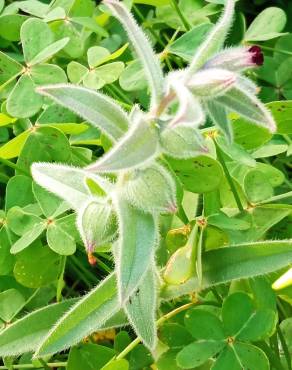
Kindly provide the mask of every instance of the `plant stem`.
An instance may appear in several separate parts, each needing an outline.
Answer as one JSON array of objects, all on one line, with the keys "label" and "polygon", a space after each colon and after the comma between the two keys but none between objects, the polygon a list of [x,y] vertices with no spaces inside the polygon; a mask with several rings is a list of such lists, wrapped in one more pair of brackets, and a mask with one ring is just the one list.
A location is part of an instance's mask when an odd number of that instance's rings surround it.
[{"label": "plant stem", "polygon": [[229,184],[235,200],[238,208],[240,212],[243,212],[244,210],[241,201],[234,183],[224,160],[222,152],[219,146],[216,141],[215,139],[214,141],[215,145],[218,159],[223,168],[225,175]]},{"label": "plant stem", "polygon": [[0,158],[0,163],[1,163],[13,169],[23,173],[24,174],[30,177],[31,176],[29,172],[21,168],[17,165],[11,161],[8,160],[1,157]]},{"label": "plant stem", "polygon": [[292,191],[290,191],[288,192],[274,196],[264,201],[257,203],[257,205],[267,204],[268,203],[273,202],[284,199],[291,197],[292,197]]},{"label": "plant stem", "polygon": [[277,52],[283,54],[283,55],[292,56],[292,52],[287,51],[279,49],[277,49],[270,47],[262,45],[259,47],[264,50]]},{"label": "plant stem", "polygon": [[[186,310],[196,304],[198,302],[191,302],[179,307],[168,313],[164,315],[156,321],[157,326],[161,325],[166,321],[179,313]],[[127,356],[127,354],[131,351],[141,342],[141,339],[142,338],[138,337],[133,341],[121,352],[115,357],[112,358],[105,366],[115,360],[118,360],[122,359]]]},{"label": "plant stem", "polygon": [[[44,366],[36,367],[35,365],[31,364],[18,364],[14,365],[11,365],[11,368],[14,369],[35,369],[39,368],[39,369],[43,367]],[[67,362],[57,362],[55,363],[49,363],[46,365],[50,368],[66,367],[67,366]],[[0,370],[8,370],[9,368],[5,366],[0,366]]]},{"label": "plant stem", "polygon": [[181,10],[177,2],[177,0],[171,0],[171,2],[180,19],[186,30],[187,31],[188,31],[192,28],[191,27],[188,22]]},{"label": "plant stem", "polygon": [[287,364],[288,368],[288,370],[292,370],[291,363],[291,358],[288,347],[281,329],[279,325],[278,324],[277,330],[278,334],[282,347]]},{"label": "plant stem", "polygon": [[62,293],[64,276],[66,264],[67,257],[65,256],[61,256],[60,272],[59,277],[57,283],[56,297],[56,301],[59,302],[62,300]]}]

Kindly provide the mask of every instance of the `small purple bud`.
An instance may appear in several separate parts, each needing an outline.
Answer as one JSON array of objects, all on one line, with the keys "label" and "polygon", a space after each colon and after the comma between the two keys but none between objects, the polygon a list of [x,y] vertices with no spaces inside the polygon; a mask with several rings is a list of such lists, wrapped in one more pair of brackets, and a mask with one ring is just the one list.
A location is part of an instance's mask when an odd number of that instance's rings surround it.
[{"label": "small purple bud", "polygon": [[263,64],[264,60],[264,56],[262,52],[262,49],[258,46],[255,45],[251,47],[248,50],[251,55],[251,59],[252,63],[258,66],[264,65]]}]

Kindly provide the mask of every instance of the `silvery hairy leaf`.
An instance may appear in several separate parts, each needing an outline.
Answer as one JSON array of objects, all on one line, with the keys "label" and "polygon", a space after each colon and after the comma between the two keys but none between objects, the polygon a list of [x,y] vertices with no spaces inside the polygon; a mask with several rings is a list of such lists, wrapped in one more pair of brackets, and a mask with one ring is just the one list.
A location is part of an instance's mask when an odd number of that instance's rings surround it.
[{"label": "silvery hairy leaf", "polygon": [[223,45],[233,20],[234,9],[235,5],[235,0],[226,0],[224,9],[223,13],[221,17],[217,23],[211,30],[204,41],[196,52],[188,68],[186,73],[185,80],[187,80],[205,64],[209,58],[221,49]]},{"label": "silvery hairy leaf", "polygon": [[160,66],[159,61],[154,52],[148,39],[136,22],[131,14],[121,2],[116,0],[104,0],[104,2],[110,9],[115,17],[120,21],[127,32],[135,51],[137,54],[144,68],[145,74],[149,82],[151,95],[151,106],[154,106],[159,103],[163,95],[164,89],[164,80],[162,70]]},{"label": "silvery hairy leaf", "polygon": [[135,114],[135,119],[132,123],[129,130],[117,143],[114,147],[105,154],[96,162],[87,167],[87,171],[98,172],[115,172],[123,170],[127,170],[141,166],[147,165],[158,153],[159,142],[158,135],[158,130],[154,122],[149,122],[142,113],[140,114]]},{"label": "silvery hairy leaf", "polygon": [[208,152],[208,148],[206,146],[204,142],[204,138],[198,129],[190,126],[179,125],[173,128],[167,128],[163,130],[160,136],[160,142],[163,153],[174,158],[179,158],[184,159],[194,157]]},{"label": "silvery hairy leaf", "polygon": [[143,212],[133,207],[121,196],[121,195],[117,195],[115,201],[115,207],[117,211],[119,222],[119,239],[115,246],[115,257],[119,299],[122,304],[126,302],[131,295],[135,292],[149,268],[154,258],[154,253],[158,240],[158,235],[156,221],[152,214]]},{"label": "silvery hairy leaf", "polygon": [[68,202],[73,209],[77,211],[86,203],[92,198],[92,195],[89,188],[86,183],[86,179],[90,178],[94,182],[95,182],[106,192],[112,191],[112,184],[107,180],[97,175],[92,174],[81,169],[65,165],[45,163],[33,163],[31,170],[33,178],[39,185]]},{"label": "silvery hairy leaf", "polygon": [[276,124],[272,115],[269,111],[259,99],[254,95],[238,86],[234,87],[224,95],[216,98],[216,102],[224,106],[230,110],[236,112],[250,121],[255,123],[268,129],[269,131],[274,132],[276,131]]},{"label": "silvery hairy leaf", "polygon": [[59,84],[55,85],[43,86],[36,89],[39,93],[52,99],[57,103],[67,108],[86,120],[93,125],[100,129],[113,140],[117,140],[127,131],[129,124],[129,120],[127,115],[117,103],[112,99],[103,94],[97,92],[83,87],[66,84]]},{"label": "silvery hairy leaf", "polygon": [[154,262],[153,261],[137,289],[129,299],[125,306],[125,311],[129,321],[136,333],[142,340],[143,344],[151,350],[155,348],[157,342],[156,323],[157,299],[157,276]]},{"label": "silvery hairy leaf", "polygon": [[214,124],[220,129],[230,144],[233,140],[233,132],[231,122],[228,117],[228,113],[226,108],[218,103],[214,100],[208,100],[205,105],[209,116]]}]

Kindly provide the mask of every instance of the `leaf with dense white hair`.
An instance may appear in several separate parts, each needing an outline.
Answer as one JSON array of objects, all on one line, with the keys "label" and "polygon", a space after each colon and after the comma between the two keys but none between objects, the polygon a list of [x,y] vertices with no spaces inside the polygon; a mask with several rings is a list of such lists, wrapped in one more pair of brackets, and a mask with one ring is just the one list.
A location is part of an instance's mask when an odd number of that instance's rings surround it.
[{"label": "leaf with dense white hair", "polygon": [[133,327],[136,333],[141,339],[144,345],[151,350],[155,348],[157,340],[156,327],[157,294],[156,283],[157,279],[154,262],[153,262],[140,284],[125,306],[125,311],[130,323]]},{"label": "leaf with dense white hair", "polygon": [[194,157],[208,152],[208,148],[205,146],[204,139],[199,130],[199,129],[192,127],[188,126],[178,125],[177,127],[171,128],[167,128],[163,130],[160,136],[160,141],[163,152],[168,155],[174,158],[178,158],[185,159]]},{"label": "leaf with dense white hair", "polygon": [[45,163],[33,163],[31,170],[34,180],[40,185],[49,191],[68,202],[72,208],[78,211],[82,205],[90,199],[92,195],[86,183],[86,179],[90,178],[91,180],[95,182],[106,192],[111,190],[112,186],[107,180],[97,175],[94,175],[81,169],[65,165]]},{"label": "leaf with dense white hair", "polygon": [[211,30],[204,41],[196,52],[194,57],[191,62],[187,70],[186,76],[185,76],[187,80],[204,65],[211,56],[221,49],[223,45],[233,20],[234,9],[235,5],[235,0],[226,0],[225,5],[224,11],[221,17],[215,26]]},{"label": "leaf with dense white hair", "polygon": [[135,168],[145,165],[157,155],[159,145],[158,130],[154,123],[147,121],[142,114],[135,114],[134,121],[127,134],[108,152],[96,162],[88,166],[87,170],[94,172],[113,172]]},{"label": "leaf with dense white hair", "polygon": [[266,128],[271,132],[276,132],[276,124],[272,115],[268,109],[264,105],[256,96],[252,94],[246,89],[242,89],[242,87],[237,86],[228,91],[225,95],[216,98],[216,102],[227,108],[231,111],[233,111],[248,119],[248,120]]},{"label": "leaf with dense white hair", "polygon": [[110,98],[105,95],[83,87],[66,84],[59,84],[55,85],[50,85],[37,88],[38,92],[43,95],[49,97],[59,104],[72,111],[92,124],[100,129],[112,139],[117,140],[126,132],[129,124],[128,118],[125,112]]},{"label": "leaf with dense white hair", "polygon": [[28,352],[31,352],[35,350],[43,338],[55,323],[78,299],[69,299],[57,304],[53,304],[30,313],[7,327],[0,335],[0,356],[6,356],[17,355]]},{"label": "leaf with dense white hair", "polygon": [[115,275],[112,274],[104,280],[95,288],[76,303],[56,324],[50,331],[41,343],[34,356],[38,357],[59,352],[79,342],[84,337],[101,328],[106,322],[108,320],[119,311],[120,305],[118,301]]},{"label": "leaf with dense white hair", "polygon": [[121,2],[116,0],[104,0],[104,2],[110,9],[115,17],[120,21],[127,32],[130,40],[144,68],[145,74],[150,86],[150,91],[152,96],[151,103],[152,108],[159,103],[163,95],[164,85],[164,80],[162,70],[160,66],[159,61],[154,52],[148,39],[136,22],[131,14]]},{"label": "leaf with dense white hair", "polygon": [[145,213],[136,209],[129,205],[129,203],[120,197],[115,199],[116,207],[119,219],[119,232],[120,236],[116,246],[115,257],[118,285],[118,290],[120,302],[123,303],[131,296],[140,284],[142,280],[153,260],[155,248],[157,244],[158,234],[155,220],[153,215]]}]

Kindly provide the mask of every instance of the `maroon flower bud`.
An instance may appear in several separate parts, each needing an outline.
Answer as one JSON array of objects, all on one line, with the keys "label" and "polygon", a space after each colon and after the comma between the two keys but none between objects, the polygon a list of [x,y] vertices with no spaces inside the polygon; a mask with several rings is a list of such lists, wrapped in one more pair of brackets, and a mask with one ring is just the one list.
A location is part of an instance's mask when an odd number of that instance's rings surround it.
[{"label": "maroon flower bud", "polygon": [[264,60],[264,56],[262,52],[262,49],[258,46],[255,45],[251,47],[248,50],[251,55],[251,61],[258,66],[264,65],[263,64]]}]

